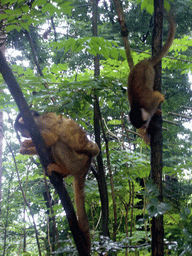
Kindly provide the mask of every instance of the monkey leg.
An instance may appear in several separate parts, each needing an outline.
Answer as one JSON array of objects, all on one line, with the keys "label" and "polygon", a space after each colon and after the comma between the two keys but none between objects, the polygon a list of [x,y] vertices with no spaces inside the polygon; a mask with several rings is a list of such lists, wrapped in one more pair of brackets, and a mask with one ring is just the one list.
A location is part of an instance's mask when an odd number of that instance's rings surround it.
[{"label": "monkey leg", "polygon": [[57,135],[51,132],[47,129],[45,129],[41,131],[40,132],[45,143],[47,147],[50,147],[55,144],[58,140],[59,139]]},{"label": "monkey leg", "polygon": [[54,163],[50,164],[47,168],[47,172],[48,176],[51,176],[53,171],[58,172],[56,173],[62,174],[63,177],[66,177],[71,174],[67,168],[65,167],[67,166],[61,165],[56,164],[58,163]]},{"label": "monkey leg", "polygon": [[52,171],[58,172],[58,173],[62,174],[62,172],[57,164],[53,163],[51,164],[49,164],[47,168],[47,172],[48,176],[51,176],[52,175]]},{"label": "monkey leg", "polygon": [[23,148],[21,147],[19,151],[21,154],[26,155],[37,155],[37,151],[35,147]]}]

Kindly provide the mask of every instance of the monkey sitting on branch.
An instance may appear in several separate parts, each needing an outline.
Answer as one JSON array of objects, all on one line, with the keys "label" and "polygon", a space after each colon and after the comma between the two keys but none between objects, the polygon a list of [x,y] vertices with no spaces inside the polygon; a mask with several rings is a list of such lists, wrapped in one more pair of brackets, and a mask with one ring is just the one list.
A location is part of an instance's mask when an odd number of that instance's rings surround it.
[{"label": "monkey sitting on branch", "polygon": [[[53,170],[59,173],[64,177],[71,175],[74,177],[74,187],[75,201],[77,212],[79,227],[84,235],[86,240],[87,252],[90,254],[91,243],[90,236],[89,224],[85,209],[85,200],[84,189],[85,177],[90,167],[92,158],[98,155],[100,150],[97,144],[88,139],[85,131],[73,120],[51,112],[41,115],[37,112],[31,111],[33,116],[47,148],[51,150],[53,157],[54,163],[48,166],[47,172],[49,176]],[[20,132],[22,136],[29,139],[25,140],[21,143],[20,154],[37,155],[37,151],[29,134],[27,128],[24,123],[21,114],[19,114],[16,119],[15,124],[15,129]]]},{"label": "monkey sitting on branch", "polygon": [[165,100],[163,95],[158,91],[154,91],[153,87],[154,87],[155,72],[154,67],[165,55],[168,51],[171,46],[174,39],[175,31],[175,24],[173,19],[171,15],[169,15],[169,21],[170,27],[168,36],[166,41],[161,50],[157,55],[147,59],[141,61],[132,68],[128,77],[128,99],[130,104],[131,110],[129,114],[130,120],[132,124],[135,128],[139,129],[139,133],[144,139],[149,144],[149,140],[148,127],[150,122],[152,118],[155,114],[160,115],[163,113],[158,108],[159,104]]}]

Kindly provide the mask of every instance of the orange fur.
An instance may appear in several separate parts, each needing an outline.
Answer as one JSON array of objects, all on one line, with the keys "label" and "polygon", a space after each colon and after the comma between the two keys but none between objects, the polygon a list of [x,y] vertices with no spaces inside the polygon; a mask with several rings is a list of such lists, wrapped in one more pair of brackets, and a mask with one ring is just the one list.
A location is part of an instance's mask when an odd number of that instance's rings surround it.
[{"label": "orange fur", "polygon": [[[130,116],[131,123],[137,128],[139,128],[139,132],[144,136],[147,135],[147,129],[152,118],[154,114],[161,114],[161,110],[158,109],[159,104],[165,100],[163,95],[158,91],[153,90],[154,85],[155,73],[154,67],[162,58],[166,54],[173,42],[175,33],[175,24],[173,20],[172,16],[169,15],[169,21],[170,27],[168,36],[167,40],[159,53],[155,56],[149,59],[143,60],[133,67],[129,74],[128,81],[128,99],[131,107]],[[145,131],[140,130],[145,128]],[[148,141],[148,138],[145,139]]]},{"label": "orange fur", "polygon": [[[47,114],[37,116],[33,115],[40,132],[47,147],[51,149],[55,163],[48,166],[48,175],[50,175],[53,170],[60,173],[65,177],[69,175],[74,176],[74,188],[75,200],[77,211],[78,220],[79,226],[83,233],[86,239],[87,245],[87,250],[90,254],[91,242],[90,237],[89,224],[85,209],[85,200],[84,189],[85,177],[89,169],[91,162],[92,157],[98,155],[99,151],[97,144],[89,140],[88,139],[85,131],[74,121],[72,119],[66,118],[61,115],[57,115],[54,113],[45,113]],[[33,155],[37,153],[36,149],[33,144],[32,140],[25,140],[21,145],[20,153]],[[22,133],[22,125],[18,124],[15,125]],[[22,119],[17,118],[16,122],[22,122]]]}]

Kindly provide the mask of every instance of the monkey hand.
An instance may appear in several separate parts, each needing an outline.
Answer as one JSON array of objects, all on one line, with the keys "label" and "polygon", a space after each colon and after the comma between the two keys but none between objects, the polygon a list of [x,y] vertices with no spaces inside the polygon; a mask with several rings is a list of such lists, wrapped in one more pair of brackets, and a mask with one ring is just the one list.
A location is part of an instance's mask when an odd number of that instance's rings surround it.
[{"label": "monkey hand", "polygon": [[21,143],[20,153],[24,155],[36,155],[37,153],[36,149],[33,143],[32,139],[28,139],[22,142]]},{"label": "monkey hand", "polygon": [[152,100],[153,104],[152,106],[158,105],[162,102],[165,101],[164,95],[162,94],[158,91],[154,91],[152,95],[153,102]]},{"label": "monkey hand", "polygon": [[27,148],[34,147],[34,143],[33,143],[32,139],[26,139],[28,140],[23,140],[25,141],[21,142],[21,148]]},{"label": "monkey hand", "polygon": [[148,135],[148,130],[146,129],[141,128],[139,129],[138,130],[139,136],[142,138],[147,145],[150,145],[150,138],[151,140],[149,133]]},{"label": "monkey hand", "polygon": [[162,115],[162,111],[159,109],[157,109],[155,114],[158,114],[156,115],[161,116]]}]

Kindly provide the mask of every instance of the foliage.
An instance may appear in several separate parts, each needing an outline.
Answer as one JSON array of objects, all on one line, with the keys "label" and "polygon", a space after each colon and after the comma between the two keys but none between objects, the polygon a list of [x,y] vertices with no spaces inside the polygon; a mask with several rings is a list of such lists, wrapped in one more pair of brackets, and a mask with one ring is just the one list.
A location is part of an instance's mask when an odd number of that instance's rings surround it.
[{"label": "foliage", "polygon": [[[114,8],[111,2],[102,2],[99,8],[98,28],[99,36],[96,38],[92,36],[91,25],[92,7],[89,1],[58,1],[34,0],[28,1],[2,0],[0,4],[5,6],[4,12],[0,14],[0,19],[4,21],[4,29],[8,36],[7,41],[7,58],[26,98],[29,105],[40,112],[52,111],[64,114],[74,119],[87,130],[88,134],[94,139],[93,133],[94,127],[94,95],[98,96],[104,131],[108,139],[110,166],[107,160],[106,142],[102,133],[101,141],[102,152],[109,197],[109,223],[110,237],[101,237],[101,204],[97,181],[92,172],[87,175],[86,184],[86,208],[90,224],[92,241],[92,255],[109,252],[113,255],[126,255],[126,250],[132,255],[151,255],[150,243],[151,239],[151,217],[164,214],[165,244],[165,255],[191,255],[192,248],[191,239],[192,232],[191,197],[192,192],[191,181],[191,150],[192,132],[184,126],[191,116],[191,85],[189,81],[188,73],[192,70],[192,62],[190,30],[192,25],[188,16],[183,14],[190,8],[189,1],[174,1],[173,5],[178,6],[175,10],[178,26],[178,31],[172,47],[167,57],[163,59],[162,90],[166,100],[162,105],[163,114],[164,142],[163,152],[164,192],[164,202],[160,204],[157,198],[158,194],[157,189],[149,180],[150,170],[150,155],[149,148],[135,134],[128,120],[129,107],[126,92],[127,75],[129,71]],[[29,210],[25,204],[18,181],[16,169],[18,169],[22,187],[28,202],[33,212],[39,235],[42,255],[51,255],[51,251],[65,255],[77,255],[76,251],[63,210],[57,197],[47,179],[48,186],[53,204],[53,212],[48,208],[44,192],[46,192],[45,179],[38,158],[23,156],[19,155],[19,142],[13,128],[13,121],[18,110],[1,76],[0,79],[0,109],[5,113],[4,128],[4,134],[14,153],[16,161],[15,166],[9,146],[4,145],[2,190],[3,196],[1,204],[0,249],[5,255],[38,255],[33,224]],[[125,1],[123,5],[129,30],[129,39],[135,64],[142,59],[149,57],[152,34],[152,29],[149,24],[151,19],[152,7],[152,1]],[[32,52],[26,31],[30,32],[43,75],[39,75],[37,66],[32,56]],[[100,57],[100,74],[99,78],[94,78],[94,68],[93,59],[98,53]],[[70,177],[66,181],[67,188],[73,201],[72,181]],[[115,202],[117,217],[114,213],[114,202],[111,194],[112,190],[110,169],[114,186]],[[43,34],[49,26],[53,27],[47,39],[43,39]],[[58,238],[53,236],[52,229],[55,217]],[[19,51],[18,55],[11,56],[9,52],[11,48]],[[184,31],[179,29],[185,21],[188,28]],[[143,35],[148,35],[145,41],[139,40]],[[52,20],[56,27],[56,35],[52,24]],[[165,0],[165,5],[169,7],[169,3]],[[167,28],[163,38],[166,38]]]}]

